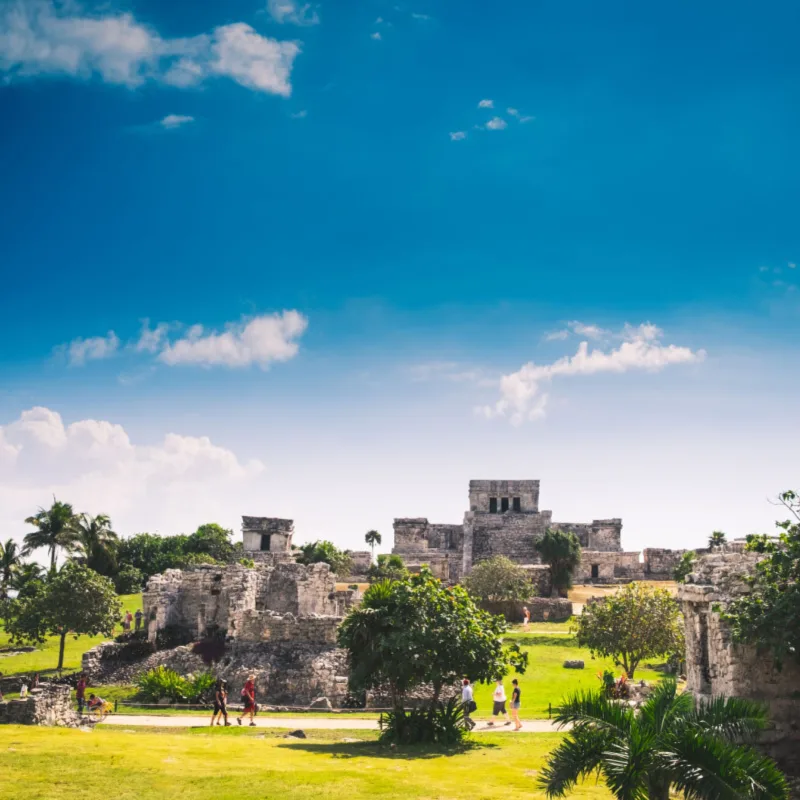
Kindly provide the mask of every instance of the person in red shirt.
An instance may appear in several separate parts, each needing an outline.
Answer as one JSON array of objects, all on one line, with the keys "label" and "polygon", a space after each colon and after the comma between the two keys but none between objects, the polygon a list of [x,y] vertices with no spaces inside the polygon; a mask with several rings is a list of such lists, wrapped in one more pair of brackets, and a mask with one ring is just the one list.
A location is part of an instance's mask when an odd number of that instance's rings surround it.
[{"label": "person in red shirt", "polygon": [[255,702],[255,690],[254,675],[250,674],[242,690],[241,694],[243,705],[243,710],[241,715],[237,718],[237,722],[240,726],[244,717],[250,715],[250,726],[255,727],[254,716],[256,707]]},{"label": "person in red shirt", "polygon": [[85,693],[87,682],[85,675],[81,674],[76,685],[76,697],[79,714],[83,714],[85,699]]}]

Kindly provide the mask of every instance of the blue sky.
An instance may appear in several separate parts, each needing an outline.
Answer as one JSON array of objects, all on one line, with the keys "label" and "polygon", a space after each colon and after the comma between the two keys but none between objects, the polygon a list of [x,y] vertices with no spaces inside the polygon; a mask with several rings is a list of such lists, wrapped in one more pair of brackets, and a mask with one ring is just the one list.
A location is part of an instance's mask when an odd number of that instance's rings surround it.
[{"label": "blue sky", "polygon": [[765,498],[798,484],[798,362],[800,358],[799,100],[798,7],[792,3],[513,3],[500,6],[439,0],[303,4],[286,0],[93,3],[1,0],[0,5],[0,266],[2,277],[0,328],[0,535],[22,536],[21,520],[55,493],[86,511],[111,513],[120,532],[187,530],[212,517],[237,528],[241,513],[294,517],[300,538],[327,537],[354,548],[368,527],[389,533],[393,516],[426,515],[439,522],[461,520],[469,477],[541,478],[543,506],[563,520],[622,515],[624,544],[691,546],[719,527],[737,536],[769,527],[775,513]]}]

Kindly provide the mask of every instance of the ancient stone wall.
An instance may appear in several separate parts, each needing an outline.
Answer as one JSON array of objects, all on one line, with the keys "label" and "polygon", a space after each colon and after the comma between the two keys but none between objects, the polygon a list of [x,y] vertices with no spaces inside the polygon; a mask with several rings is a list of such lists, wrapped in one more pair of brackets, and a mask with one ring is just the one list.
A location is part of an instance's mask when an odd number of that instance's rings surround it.
[{"label": "ancient stone wall", "polygon": [[418,571],[423,564],[428,566],[436,577],[449,581],[457,581],[462,572],[464,525],[432,524],[425,518],[398,518],[394,520],[395,545],[392,552],[400,555],[409,571]]},{"label": "ancient stone wall", "polygon": [[723,608],[732,599],[751,590],[742,578],[753,569],[759,555],[735,551],[740,548],[728,547],[698,559],[695,569],[679,587],[678,594],[685,621],[687,688],[699,697],[730,696],[749,698],[768,704],[770,715],[770,727],[763,739],[764,746],[783,768],[800,775],[800,667],[794,662],[785,663],[782,670],[777,670],[768,654],[759,654],[754,647],[734,644],[729,626],[721,620],[715,607]]},{"label": "ancient stone wall", "polygon": [[362,577],[366,576],[369,569],[372,564],[372,555],[371,551],[349,551],[347,553],[351,560],[351,565],[350,576],[355,577]]},{"label": "ancient stone wall", "polygon": [[0,724],[74,726],[79,723],[79,718],[71,702],[71,689],[70,685],[44,684],[41,688],[33,690],[26,699],[16,699],[0,702]]},{"label": "ancient stone wall", "polygon": [[534,546],[536,539],[541,538],[551,523],[552,514],[548,511],[527,514],[518,514],[510,512],[494,514],[475,514],[472,520],[472,565],[497,555],[503,555],[520,564],[540,564],[540,558]]},{"label": "ancient stone wall", "polygon": [[621,551],[621,537],[622,521],[618,518],[612,519],[594,520],[590,523],[552,522],[549,527],[566,532],[571,532],[575,534],[583,548],[594,551],[601,551],[616,552]]},{"label": "ancient stone wall", "polygon": [[534,592],[536,597],[550,598],[552,590],[551,573],[548,565],[540,564],[536,565],[525,565],[524,568],[528,575],[534,587]]},{"label": "ancient stone wall", "polygon": [[575,572],[574,579],[576,583],[604,583],[627,582],[644,579],[644,566],[640,561],[640,554],[636,552],[612,552],[584,550],[581,554],[581,562]]},{"label": "ancient stone wall", "polygon": [[289,554],[291,550],[292,538],[294,531],[294,520],[277,518],[242,516],[243,546],[248,555],[258,560],[266,554]]},{"label": "ancient stone wall", "polygon": [[250,610],[244,613],[239,638],[243,641],[255,642],[259,641],[304,643],[313,644],[328,644],[332,645],[336,643],[336,632],[342,618],[336,616],[295,616],[291,614],[279,614],[269,611]]},{"label": "ancient stone wall", "polygon": [[644,571],[647,579],[656,580],[671,580],[674,572],[687,550],[681,549],[676,550],[659,548],[647,548],[642,551],[644,566]]},{"label": "ancient stone wall", "polygon": [[519,499],[519,511],[525,513],[536,513],[539,508],[539,496],[540,480],[471,480],[469,486],[469,511],[481,513],[490,513],[492,497],[496,500],[498,510],[502,510],[502,501],[504,497],[507,501],[509,510],[514,510],[514,497]]}]

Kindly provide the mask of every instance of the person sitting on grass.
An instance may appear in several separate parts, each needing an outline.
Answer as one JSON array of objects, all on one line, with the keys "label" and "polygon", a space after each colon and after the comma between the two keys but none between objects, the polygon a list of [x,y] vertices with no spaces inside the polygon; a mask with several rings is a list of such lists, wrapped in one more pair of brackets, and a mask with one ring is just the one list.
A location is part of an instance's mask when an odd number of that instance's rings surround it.
[{"label": "person sitting on grass", "polygon": [[493,727],[495,718],[500,714],[504,715],[505,720],[504,726],[511,724],[506,708],[506,695],[502,680],[498,677],[493,695],[493,711],[492,720],[487,724]]},{"label": "person sitting on grass", "polygon": [[255,727],[254,717],[256,708],[255,701],[255,692],[254,675],[250,674],[242,690],[241,694],[243,705],[243,710],[241,715],[237,719],[238,726],[242,724],[242,720],[246,715],[250,715],[250,726]]},{"label": "person sitting on grass", "polygon": [[215,720],[218,727],[222,722],[224,717],[224,725],[229,726],[232,724],[228,721],[227,700],[227,692],[226,683],[223,679],[218,679],[215,689],[213,711],[211,722],[211,726],[214,726]]}]

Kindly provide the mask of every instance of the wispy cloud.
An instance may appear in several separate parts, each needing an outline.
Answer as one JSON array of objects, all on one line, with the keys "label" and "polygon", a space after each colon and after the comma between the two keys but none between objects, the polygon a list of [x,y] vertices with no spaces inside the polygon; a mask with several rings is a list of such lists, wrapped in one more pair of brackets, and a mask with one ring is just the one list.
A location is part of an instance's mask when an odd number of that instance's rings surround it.
[{"label": "wispy cloud", "polygon": [[374,32],[369,36],[374,40],[381,40],[382,38],[380,32]]},{"label": "wispy cloud", "polygon": [[485,128],[488,130],[502,130],[506,128],[508,124],[505,120],[500,117],[494,117],[486,123]]},{"label": "wispy cloud", "polygon": [[308,111],[304,109],[297,112],[291,113],[290,116],[293,119],[302,119],[308,116]]},{"label": "wispy cloud", "polygon": [[464,140],[467,136],[466,132],[462,131],[456,131],[454,132],[450,132],[449,135],[451,141],[457,141]]},{"label": "wispy cloud", "polygon": [[430,20],[431,16],[427,14],[411,12],[411,18],[418,20],[425,21]]},{"label": "wispy cloud", "polygon": [[267,6],[267,10],[274,21],[280,24],[289,24],[301,26],[310,26],[319,24],[320,19],[315,6],[310,3],[301,5],[293,0],[268,0]]},{"label": "wispy cloud", "polygon": [[57,3],[52,0],[7,0],[0,8],[0,71],[8,80],[67,77],[79,80],[98,78],[104,82],[133,88],[148,82],[164,83],[180,88],[193,87],[213,78],[228,78],[251,90],[287,96],[291,93],[290,77],[294,60],[300,51],[297,43],[261,36],[247,23],[237,22],[217,27],[209,33],[185,38],[164,38],[155,30],[138,22],[132,14],[108,11],[88,12],[77,2]]},{"label": "wispy cloud", "polygon": [[161,119],[159,123],[164,129],[175,129],[190,123],[194,122],[194,117],[190,116],[170,114]]},{"label": "wispy cloud", "polygon": [[497,382],[496,376],[490,376],[484,369],[451,361],[431,361],[412,365],[407,368],[407,374],[413,382],[426,382],[440,380],[458,383],[472,383],[482,387],[495,386]]},{"label": "wispy cloud", "polygon": [[110,358],[118,352],[120,341],[113,331],[109,331],[106,337],[77,338],[70,342],[69,345],[58,348],[58,352],[65,352],[71,366],[80,366],[91,360],[100,360]]},{"label": "wispy cloud", "polygon": [[489,99],[482,99],[478,104],[478,108],[494,109],[494,105],[493,100]]},{"label": "wispy cloud", "polygon": [[623,373],[634,370],[657,372],[673,365],[702,362],[706,354],[704,350],[693,350],[687,347],[662,344],[663,332],[651,322],[636,326],[627,325],[614,336],[623,340],[620,345],[607,351],[598,349],[590,350],[588,342],[580,342],[576,353],[549,364],[538,365],[530,361],[515,372],[502,376],[499,382],[500,398],[492,405],[479,407],[476,412],[488,418],[506,417],[515,425],[544,416],[548,396],[544,389],[555,380],[573,376],[603,373]]},{"label": "wispy cloud", "polygon": [[166,340],[170,326],[168,323],[160,323],[151,329],[149,319],[142,320],[142,327],[139,339],[132,345],[134,352],[145,353],[155,353],[159,351]]}]

